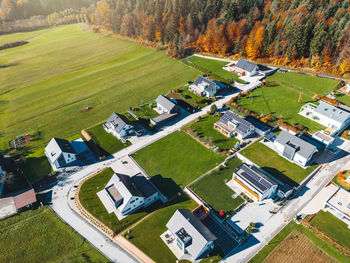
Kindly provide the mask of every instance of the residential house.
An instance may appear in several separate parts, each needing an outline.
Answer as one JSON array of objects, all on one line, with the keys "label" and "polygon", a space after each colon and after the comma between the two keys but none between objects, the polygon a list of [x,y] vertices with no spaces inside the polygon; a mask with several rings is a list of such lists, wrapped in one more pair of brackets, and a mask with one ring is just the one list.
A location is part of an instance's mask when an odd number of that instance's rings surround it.
[{"label": "residential house", "polygon": [[77,159],[77,155],[75,151],[70,142],[64,139],[56,138],[52,138],[48,145],[45,148],[45,154],[47,157],[54,171],[70,166],[72,166],[76,163]]},{"label": "residential house", "polygon": [[267,199],[274,198],[277,193],[278,183],[264,173],[258,168],[254,166],[250,166],[244,163],[237,168],[233,175],[233,181],[237,183],[241,187],[246,191],[243,192],[248,192],[248,195],[252,197],[258,201],[261,201]]},{"label": "residential house", "polygon": [[119,139],[122,139],[127,137],[134,133],[134,127],[131,123],[131,122],[127,120],[124,116],[116,113],[113,113],[107,121],[107,122],[103,124],[104,129],[109,133],[110,133],[114,136]]},{"label": "residential house", "polygon": [[191,257],[192,260],[198,260],[204,257],[208,256],[209,252],[213,250],[216,237],[202,222],[199,218],[194,215],[190,210],[186,209],[178,209],[171,218],[166,225],[168,230],[163,234],[169,238],[167,244],[172,251],[178,259]]},{"label": "residential house", "polygon": [[240,140],[242,140],[246,138],[255,132],[255,126],[246,120],[235,114],[231,111],[226,111],[220,120],[214,124],[214,128],[224,135],[228,137],[235,137],[239,139]]},{"label": "residential house", "polygon": [[343,221],[350,226],[350,192],[347,191],[341,188],[339,188],[327,201],[325,205],[325,209]]},{"label": "residential house", "polygon": [[189,90],[195,94],[199,96],[205,97],[209,98],[215,96],[217,92],[220,88],[217,84],[204,77],[200,76],[198,76],[196,80],[189,86]]},{"label": "residential house", "polygon": [[273,142],[276,151],[281,155],[292,162],[298,164],[303,167],[309,164],[314,154],[318,152],[317,147],[310,143],[302,139],[297,136],[285,131],[282,131]]},{"label": "residential house", "polygon": [[327,132],[332,135],[339,133],[345,129],[346,127],[350,125],[350,113],[344,110],[322,101],[317,105],[310,103],[303,105],[299,113],[299,114],[303,116],[319,123],[324,126],[328,127]]},{"label": "residential house", "polygon": [[160,126],[172,120],[181,113],[181,107],[179,106],[172,100],[163,95],[159,95],[156,100],[157,106],[155,110],[160,113],[159,115],[150,119],[151,124],[155,126]]},{"label": "residential house", "polygon": [[90,150],[85,143],[82,138],[75,139],[70,142],[64,139],[57,138],[53,138],[45,148],[45,153],[54,171],[58,171],[59,169],[86,164],[89,164],[95,161],[91,154]]},{"label": "residential house", "polygon": [[242,76],[255,76],[259,74],[259,66],[256,64],[244,59],[240,59],[237,63],[230,63],[223,68],[225,69],[236,74],[238,74]]},{"label": "residential house", "polygon": [[102,191],[98,192],[97,194],[104,205],[109,214],[110,213],[114,212],[117,216],[120,219],[134,212],[142,207],[146,207],[158,200],[160,197],[159,193],[152,183],[144,176],[140,173],[133,176],[115,173]]}]

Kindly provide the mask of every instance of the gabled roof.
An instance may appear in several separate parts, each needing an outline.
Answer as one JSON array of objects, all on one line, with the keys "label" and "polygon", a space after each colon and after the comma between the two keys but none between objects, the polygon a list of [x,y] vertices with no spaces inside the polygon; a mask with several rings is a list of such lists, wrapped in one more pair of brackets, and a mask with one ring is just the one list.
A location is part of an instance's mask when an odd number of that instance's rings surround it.
[{"label": "gabled roof", "polygon": [[229,122],[232,122],[236,124],[237,125],[236,129],[235,129],[238,133],[243,135],[247,133],[253,125],[249,122],[246,120],[235,114],[231,111],[226,111],[220,120],[220,122],[224,123],[225,125],[229,125]]},{"label": "gabled roof", "polygon": [[241,164],[237,169],[235,173],[257,189],[261,194],[265,193],[268,190],[274,185],[277,185],[277,182],[276,182],[271,178],[266,175],[257,168],[253,166],[249,166],[246,164]]},{"label": "gabled roof", "polygon": [[34,193],[34,189],[31,189],[27,191],[14,197],[14,200],[15,206],[17,210],[27,206],[36,202],[37,201],[35,191]]},{"label": "gabled roof", "polygon": [[290,150],[294,149],[295,153],[297,153],[307,159],[318,149],[313,145],[298,137],[288,132],[284,131],[282,131],[277,137],[275,141],[276,142],[281,144],[285,146]]},{"label": "gabled roof", "polygon": [[236,67],[237,67],[244,70],[248,72],[252,72],[257,66],[257,65],[249,61],[244,59],[241,59],[237,62]]},{"label": "gabled roof", "polygon": [[338,122],[343,123],[349,119],[350,117],[350,113],[341,109],[330,105],[326,103],[321,101],[318,107],[315,108],[314,111],[321,115],[325,116]]},{"label": "gabled roof", "polygon": [[208,242],[213,241],[217,239],[215,235],[200,221],[200,219],[193,215],[191,211],[187,209],[178,209],[174,214],[166,225],[166,226],[173,234],[178,233],[181,229],[181,233],[185,231],[188,236],[193,240],[185,249],[195,258],[197,257],[204,247]]},{"label": "gabled roof", "polygon": [[197,78],[192,85],[199,86],[197,85],[201,85],[205,86],[205,90],[210,92],[211,91],[215,89],[216,89],[217,85],[213,82],[206,78],[201,76],[198,76]]},{"label": "gabled roof", "polygon": [[163,95],[159,95],[155,101],[163,107],[168,111],[170,112],[173,108],[177,106],[175,103]]},{"label": "gabled roof", "polygon": [[76,154],[76,153],[69,141],[68,141],[64,139],[56,138],[52,138],[48,145],[45,148],[45,150],[52,164],[53,163],[54,163],[61,154],[61,153],[65,153]]},{"label": "gabled roof", "polygon": [[107,121],[106,123],[110,124],[111,125],[113,124],[114,130],[118,133],[127,125],[131,125],[132,126],[131,122],[127,120],[127,118],[122,115],[115,113],[113,113]]}]

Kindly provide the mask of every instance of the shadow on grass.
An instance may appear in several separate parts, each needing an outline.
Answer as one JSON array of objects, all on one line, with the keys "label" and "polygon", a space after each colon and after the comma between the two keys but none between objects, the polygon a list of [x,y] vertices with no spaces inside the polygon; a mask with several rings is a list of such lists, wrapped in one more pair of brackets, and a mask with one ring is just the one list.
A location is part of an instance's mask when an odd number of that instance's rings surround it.
[{"label": "shadow on grass", "polygon": [[165,196],[169,199],[177,194],[182,191],[181,187],[177,184],[170,178],[165,178],[161,176],[163,175],[157,174],[151,178],[151,180]]},{"label": "shadow on grass", "polygon": [[275,177],[282,182],[287,184],[292,187],[300,185],[297,183],[293,180],[286,176],[283,172],[271,167],[262,167],[263,170]]}]

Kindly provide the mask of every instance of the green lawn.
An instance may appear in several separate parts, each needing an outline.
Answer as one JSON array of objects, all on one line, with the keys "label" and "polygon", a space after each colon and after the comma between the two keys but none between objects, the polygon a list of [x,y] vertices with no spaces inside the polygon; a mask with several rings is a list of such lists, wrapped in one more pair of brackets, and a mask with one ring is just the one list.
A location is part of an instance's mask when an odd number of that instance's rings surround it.
[{"label": "green lawn", "polygon": [[149,106],[150,103],[154,107],[157,105],[153,102],[152,102],[139,106],[133,107],[134,110],[132,111],[137,117],[145,119],[150,119],[158,115],[159,115],[154,109]]},{"label": "green lawn", "polygon": [[236,143],[240,141],[239,140],[235,138],[229,138],[225,136],[219,132],[215,129],[214,128],[214,123],[220,120],[221,117],[210,115],[204,115],[199,121],[195,121],[186,126],[187,127],[197,132],[199,137],[201,138],[205,137],[206,138],[212,138],[213,144],[217,146],[222,149],[228,150],[233,148]]},{"label": "green lawn", "polygon": [[[302,105],[308,102],[313,102],[312,97],[316,94],[324,94],[335,88],[338,83],[336,80],[332,80],[294,73],[276,73],[266,78],[267,81],[275,83],[275,86],[269,87],[261,87],[256,89],[249,95],[238,100],[237,104],[245,108],[253,111],[259,114],[270,114],[277,118],[281,118],[292,125],[296,123],[306,126],[312,131],[323,129],[323,126],[298,114]],[[300,92],[303,92],[302,99],[300,103],[298,101]]]},{"label": "green lawn", "polygon": [[[82,31],[77,24],[55,28],[33,40],[28,44],[20,47],[3,50],[0,55],[0,65],[10,65],[1,69],[0,80],[1,85],[0,90],[0,147],[6,149],[8,140],[13,138],[20,134],[41,131],[42,139],[31,143],[31,147],[41,145],[53,137],[63,137],[99,123],[108,118],[111,112],[123,112],[133,105],[154,98],[161,93],[165,93],[195,79],[199,75],[198,71],[191,69],[179,62],[166,56],[165,51],[158,51],[141,46],[136,43],[95,33]],[[88,111],[84,111],[87,106],[92,108]],[[9,42],[12,36],[7,36]]]},{"label": "green lawn", "polygon": [[251,263],[259,263],[263,261],[273,250],[277,245],[281,242],[294,230],[296,230],[301,233],[305,235],[314,245],[323,250],[330,256],[342,263],[349,262],[349,258],[344,255],[339,251],[335,248],[326,242],[309,230],[303,226],[294,222],[291,222],[286,226],[257,254],[248,262]]},{"label": "green lawn", "polygon": [[243,198],[239,196],[234,199],[233,200],[232,196],[235,192],[226,185],[226,182],[232,179],[233,174],[238,166],[243,163],[237,158],[235,158],[230,160],[226,163],[226,167],[223,167],[214,171],[210,174],[204,177],[190,186],[191,189],[213,208],[217,211],[223,210],[227,212],[234,210],[244,202]]},{"label": "green lawn", "polygon": [[329,212],[325,212],[321,210],[312,220],[311,223],[313,225],[330,237],[337,241],[337,242],[350,249],[350,230],[347,225],[347,224],[342,221],[330,213]]},{"label": "green lawn", "polygon": [[194,201],[190,200],[184,193],[181,198],[178,197],[170,204],[168,206],[157,211],[153,214],[145,219],[131,230],[131,236],[133,237],[129,240],[150,257],[156,262],[167,263],[171,263],[176,262],[176,258],[166,244],[161,240],[160,235],[167,230],[166,225],[170,219],[177,209],[188,209],[193,210],[197,205]]},{"label": "green lawn", "polygon": [[79,235],[63,222],[47,207],[43,207],[35,210],[29,210],[0,221],[0,262],[9,262],[13,263],[20,262],[26,262],[28,263],[35,262],[110,262]]},{"label": "green lawn", "polygon": [[114,153],[119,151],[124,148],[131,144],[130,143],[130,142],[123,143],[123,142],[119,140],[111,134],[106,132],[103,127],[102,124],[99,124],[95,126],[86,130],[92,138],[93,140],[99,147],[100,152],[101,156],[107,156]]},{"label": "green lawn", "polygon": [[80,190],[79,195],[79,199],[84,208],[111,229],[114,233],[118,233],[139,220],[161,204],[157,202],[150,206],[146,209],[142,209],[129,215],[120,222],[114,213],[109,214],[97,195],[97,192],[101,191],[106,185],[114,173],[112,169],[108,168],[99,174],[85,181]]},{"label": "green lawn", "polygon": [[317,166],[311,166],[306,169],[302,168],[296,164],[289,161],[281,156],[273,150],[258,141],[241,151],[240,153],[269,173],[281,181],[290,185],[291,186],[296,186],[304,180]]},{"label": "green lawn", "polygon": [[177,193],[188,184],[223,161],[224,157],[206,148],[185,133],[180,131],[177,131],[146,147],[137,152],[132,156],[145,171],[151,176],[153,181],[166,196],[170,197]]},{"label": "green lawn", "polygon": [[236,82],[240,83],[244,83],[244,81],[240,79],[239,80],[239,76],[223,69],[224,66],[228,64],[228,62],[212,59],[208,59],[200,57],[194,56],[189,57],[185,60],[191,63],[188,64],[193,64],[197,66],[199,68],[206,72],[214,74],[226,80],[233,80]]},{"label": "green lawn", "polygon": [[5,34],[4,36],[2,33],[0,40],[0,45],[7,44],[5,43],[10,43],[23,40],[27,40],[40,34],[46,31],[47,31],[47,29],[44,29],[35,31],[27,32],[22,32]]}]

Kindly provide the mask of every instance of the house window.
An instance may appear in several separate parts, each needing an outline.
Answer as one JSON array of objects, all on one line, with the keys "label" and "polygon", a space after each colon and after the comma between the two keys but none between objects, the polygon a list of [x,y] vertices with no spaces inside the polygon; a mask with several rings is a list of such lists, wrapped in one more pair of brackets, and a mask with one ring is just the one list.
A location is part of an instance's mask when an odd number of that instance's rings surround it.
[{"label": "house window", "polygon": [[177,237],[177,245],[182,251],[183,247],[183,244]]},{"label": "house window", "polygon": [[135,200],[133,200],[129,203],[131,204],[135,202]]}]

